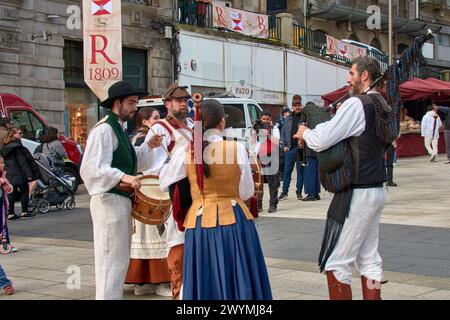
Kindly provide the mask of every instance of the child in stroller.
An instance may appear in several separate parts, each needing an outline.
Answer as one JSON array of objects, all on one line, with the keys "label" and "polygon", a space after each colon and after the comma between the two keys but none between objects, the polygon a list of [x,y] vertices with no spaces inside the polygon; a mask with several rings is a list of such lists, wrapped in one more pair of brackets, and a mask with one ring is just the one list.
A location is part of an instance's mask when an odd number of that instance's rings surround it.
[{"label": "child in stroller", "polygon": [[29,204],[30,211],[38,210],[39,213],[47,213],[50,209],[51,206],[56,206],[56,208],[61,209],[65,207],[69,210],[75,209],[75,198],[72,189],[73,178],[65,177],[62,170],[52,164],[51,158],[42,153],[37,153],[33,156],[40,169],[42,176],[42,180],[37,180],[37,184],[31,194],[30,205]]}]

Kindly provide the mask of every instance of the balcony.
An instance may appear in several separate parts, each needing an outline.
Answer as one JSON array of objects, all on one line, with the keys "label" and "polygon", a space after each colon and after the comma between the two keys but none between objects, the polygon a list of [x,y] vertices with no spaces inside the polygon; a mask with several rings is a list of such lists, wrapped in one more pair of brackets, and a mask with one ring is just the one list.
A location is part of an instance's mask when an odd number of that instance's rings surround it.
[{"label": "balcony", "polygon": [[[367,8],[371,5],[376,5],[380,7],[381,11],[381,30],[387,32],[388,28],[388,10],[387,1],[359,0],[332,0],[328,1],[320,0],[311,0],[311,9],[308,16],[328,20],[345,22],[350,20],[354,25],[366,27],[366,22],[373,13],[367,13]],[[440,27],[439,25],[415,20],[408,19],[408,11],[405,6],[399,6],[393,5],[393,29],[396,33],[412,35],[420,35],[428,29],[436,32]]]},{"label": "balcony", "polygon": [[[294,37],[293,42],[295,47],[305,50],[306,53],[311,53],[319,56],[323,58],[327,58],[333,61],[349,64],[351,61],[341,56],[331,56],[326,54],[327,37],[325,33],[321,31],[317,31],[305,28],[299,25],[293,24],[293,35]],[[379,62],[382,72],[387,69],[388,63],[388,58],[386,55],[371,51],[367,51],[368,56],[372,57]]]},{"label": "balcony", "polygon": [[[234,32],[223,28],[215,28],[213,21],[213,5],[210,3],[206,3],[198,1],[189,1],[178,0],[179,10],[179,14],[177,18],[177,22],[181,24],[194,26],[195,27],[210,29],[223,32]],[[273,15],[269,15],[268,19],[269,29],[269,39],[276,40],[281,40],[281,26],[280,19]]]}]

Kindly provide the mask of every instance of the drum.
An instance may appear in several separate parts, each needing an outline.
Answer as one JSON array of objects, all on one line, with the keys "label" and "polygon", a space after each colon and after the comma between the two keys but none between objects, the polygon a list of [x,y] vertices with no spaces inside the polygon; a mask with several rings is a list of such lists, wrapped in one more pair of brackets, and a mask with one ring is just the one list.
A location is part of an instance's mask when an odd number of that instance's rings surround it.
[{"label": "drum", "polygon": [[141,184],[141,188],[136,190],[134,194],[134,200],[133,204],[132,217],[141,222],[146,224],[157,225],[164,223],[170,215],[171,200],[168,192],[163,192],[160,190],[159,177],[154,175],[146,175],[139,177]]},{"label": "drum", "polygon": [[249,157],[252,173],[254,184],[254,191],[255,189],[254,197],[258,200],[259,200],[263,197],[264,178],[262,174],[262,167],[260,162],[258,158],[251,152],[249,152]]}]

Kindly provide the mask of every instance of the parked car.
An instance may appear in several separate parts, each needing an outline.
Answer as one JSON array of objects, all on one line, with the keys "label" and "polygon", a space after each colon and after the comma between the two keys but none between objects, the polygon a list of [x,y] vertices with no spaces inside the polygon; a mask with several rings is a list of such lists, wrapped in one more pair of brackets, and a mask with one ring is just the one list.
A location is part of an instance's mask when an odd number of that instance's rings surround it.
[{"label": "parked car", "polygon": [[[22,99],[16,95],[7,93],[0,93],[0,110],[1,116],[8,116],[12,121],[14,126],[20,129],[23,133],[23,137],[22,141],[25,147],[33,154],[39,144],[38,139],[41,135],[46,133],[48,125],[41,115]],[[67,153],[68,157],[65,161],[64,174],[67,176],[75,177],[76,179],[73,185],[73,190],[76,191],[81,181],[79,173],[79,167],[81,163],[82,151],[81,146],[75,142],[67,139],[61,133],[58,138],[62,143]]]},{"label": "parked car", "polygon": [[[203,100],[214,98],[226,106],[234,107],[241,112],[242,118],[240,122],[234,123],[231,128],[226,129],[225,134],[228,137],[247,142],[250,134],[250,129],[256,120],[259,119],[262,112],[262,109],[257,102],[251,99],[247,99],[234,97],[222,97],[224,96],[212,97],[208,96]],[[151,98],[149,99],[141,99],[138,103],[137,108],[148,107],[152,107],[156,109],[160,112],[162,118],[168,114],[162,98]],[[135,121],[130,121],[128,124],[128,129],[130,133],[135,129]],[[188,103],[190,109],[193,107],[193,103],[190,99]],[[190,116],[193,117],[194,113],[190,110]]]}]

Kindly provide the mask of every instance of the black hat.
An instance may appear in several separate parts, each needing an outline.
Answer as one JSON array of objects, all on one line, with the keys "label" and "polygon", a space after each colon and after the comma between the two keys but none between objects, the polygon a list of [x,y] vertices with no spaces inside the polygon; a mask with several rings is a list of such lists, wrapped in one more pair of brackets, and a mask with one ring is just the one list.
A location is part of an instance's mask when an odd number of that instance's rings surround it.
[{"label": "black hat", "polygon": [[115,100],[125,98],[131,96],[135,96],[142,97],[148,95],[148,91],[137,90],[131,82],[127,81],[118,81],[109,87],[108,92],[108,98],[99,104],[105,108],[111,108]]}]

